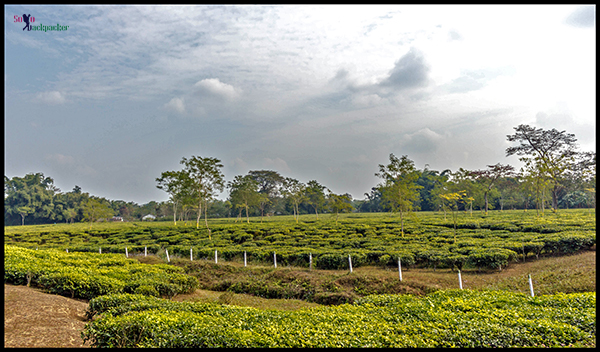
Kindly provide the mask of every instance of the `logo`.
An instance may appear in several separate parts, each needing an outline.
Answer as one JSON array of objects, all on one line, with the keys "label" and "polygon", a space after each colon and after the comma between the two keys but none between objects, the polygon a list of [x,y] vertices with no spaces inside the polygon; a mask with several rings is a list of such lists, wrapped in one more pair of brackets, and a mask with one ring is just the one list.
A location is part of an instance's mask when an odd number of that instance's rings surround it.
[{"label": "logo", "polygon": [[22,16],[14,15],[14,23],[20,23],[25,22],[25,26],[23,29],[23,31],[27,29],[27,31],[41,31],[45,32],[50,31],[67,31],[69,27],[68,25],[64,26],[57,23],[55,26],[47,26],[42,24],[36,25],[32,25],[35,21],[35,17],[30,14],[23,14]]},{"label": "logo", "polygon": [[28,29],[26,30],[30,31],[32,26],[30,24],[30,20],[32,24],[34,21],[35,23],[35,17],[34,17],[29,14],[30,15],[23,14],[23,16],[22,17],[15,15],[14,18],[14,22],[23,22],[23,20],[26,24],[23,30]]}]

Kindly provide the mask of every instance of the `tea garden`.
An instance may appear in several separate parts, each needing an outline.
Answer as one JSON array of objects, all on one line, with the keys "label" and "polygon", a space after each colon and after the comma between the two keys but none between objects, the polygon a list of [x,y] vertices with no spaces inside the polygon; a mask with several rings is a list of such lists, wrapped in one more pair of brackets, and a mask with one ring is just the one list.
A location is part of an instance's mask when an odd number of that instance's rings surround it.
[{"label": "tea garden", "polygon": [[[595,210],[577,209],[542,215],[523,211],[495,211],[488,214],[463,212],[452,214],[420,212],[405,220],[403,232],[396,216],[382,213],[344,213],[337,222],[323,215],[320,219],[304,214],[297,223],[289,216],[241,224],[231,219],[210,219],[210,230],[180,223],[96,223],[91,230],[86,224],[18,226],[5,227],[5,283],[38,286],[51,292],[90,300],[88,313],[91,319],[82,335],[92,346],[105,347],[449,347],[595,346],[595,291],[530,297],[520,293],[497,291],[443,290],[421,297],[406,295],[366,295],[352,303],[287,312],[205,303],[175,302],[168,299],[180,293],[193,292],[198,286],[198,280],[170,261],[176,258],[191,261],[230,262],[303,268],[307,270],[339,270],[362,266],[397,267],[399,260],[405,268],[501,270],[517,262],[550,255],[565,255],[596,247]],[[147,265],[135,259],[148,254],[162,258],[162,264]]]}]

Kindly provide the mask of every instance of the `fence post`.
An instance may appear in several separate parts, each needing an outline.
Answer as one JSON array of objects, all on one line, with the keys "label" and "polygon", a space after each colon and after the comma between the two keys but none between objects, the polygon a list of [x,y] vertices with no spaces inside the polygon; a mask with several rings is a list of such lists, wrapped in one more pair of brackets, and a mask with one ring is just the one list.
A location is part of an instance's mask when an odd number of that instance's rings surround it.
[{"label": "fence post", "polygon": [[190,250],[190,261],[193,261],[193,251],[191,247]]},{"label": "fence post", "polygon": [[247,264],[247,255],[245,250],[244,252],[244,265],[246,268]]},{"label": "fence post", "polygon": [[127,259],[128,257],[128,250],[126,246],[125,248],[125,252]]},{"label": "fence post", "polygon": [[402,281],[402,277],[401,264],[401,260],[399,256],[398,259],[398,266],[399,276],[399,280]]},{"label": "fence post", "polygon": [[349,264],[350,273],[352,273],[352,264],[351,257],[349,254],[348,258]]},{"label": "fence post", "polygon": [[165,250],[168,262],[170,262],[170,258],[168,252],[168,251],[166,248]]},{"label": "fence post", "polygon": [[100,246],[99,248],[99,254],[101,254],[102,253],[101,248]]},{"label": "fence post", "polygon": [[277,268],[276,254],[274,251],[274,258],[273,256],[274,260],[274,267]]},{"label": "fence post", "polygon": [[531,297],[534,297],[534,291],[532,281],[531,275],[529,273],[528,275],[528,279],[530,291]]},{"label": "fence post", "polygon": [[312,253],[309,253],[309,270],[312,270]]},{"label": "fence post", "polygon": [[219,262],[218,261],[217,256],[217,250],[215,250],[215,263]]},{"label": "fence post", "polygon": [[146,257],[147,255],[147,247],[145,246],[144,256]]},{"label": "fence post", "polygon": [[459,287],[462,291],[463,288],[461,274],[460,270],[458,270],[458,277],[459,283]]}]

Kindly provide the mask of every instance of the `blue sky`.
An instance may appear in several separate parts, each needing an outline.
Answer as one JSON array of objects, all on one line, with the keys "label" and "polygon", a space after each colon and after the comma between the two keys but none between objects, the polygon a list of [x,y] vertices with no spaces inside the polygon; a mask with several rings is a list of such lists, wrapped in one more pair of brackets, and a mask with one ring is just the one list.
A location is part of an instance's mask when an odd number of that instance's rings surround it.
[{"label": "blue sky", "polygon": [[[197,6],[59,6],[5,5],[5,176],[13,177],[41,171],[65,193],[76,185],[93,195],[141,204],[169,199],[165,192],[157,189],[155,180],[164,171],[181,169],[181,157],[219,157],[227,181],[250,170],[273,170],[306,183],[314,179],[337,193],[348,193],[359,200],[377,184],[378,164],[387,164],[390,153],[408,156],[418,169],[483,169],[498,162],[520,167],[517,157],[506,158],[507,137],[519,123],[574,133],[582,150],[595,151],[596,65],[595,6],[559,5],[463,5]],[[36,19],[32,24],[70,26],[64,31],[28,31],[14,17],[29,14]]]}]

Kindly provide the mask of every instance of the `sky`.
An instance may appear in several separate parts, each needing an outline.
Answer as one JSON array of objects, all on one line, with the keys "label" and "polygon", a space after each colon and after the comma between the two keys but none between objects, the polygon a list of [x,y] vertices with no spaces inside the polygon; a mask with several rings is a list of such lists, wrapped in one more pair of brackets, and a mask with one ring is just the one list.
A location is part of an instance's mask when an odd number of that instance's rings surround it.
[{"label": "sky", "polygon": [[[479,170],[498,163],[521,167],[517,156],[506,157],[507,138],[519,124],[574,133],[581,151],[595,151],[596,103],[596,48],[595,5],[434,5],[128,6],[62,6],[5,5],[4,77],[5,176],[11,178],[39,172],[52,178],[63,193],[78,186],[91,195],[141,204],[168,200],[169,195],[155,186],[162,172],[182,170],[181,159],[194,156],[219,158],[226,182],[251,170],[272,170],[305,183],[314,179],[337,194],[348,193],[361,200],[381,181],[375,175],[379,164],[388,164],[390,154],[408,157],[418,170]],[[31,27],[26,28],[23,15],[28,15]],[[227,199],[227,190],[218,197]]]}]

